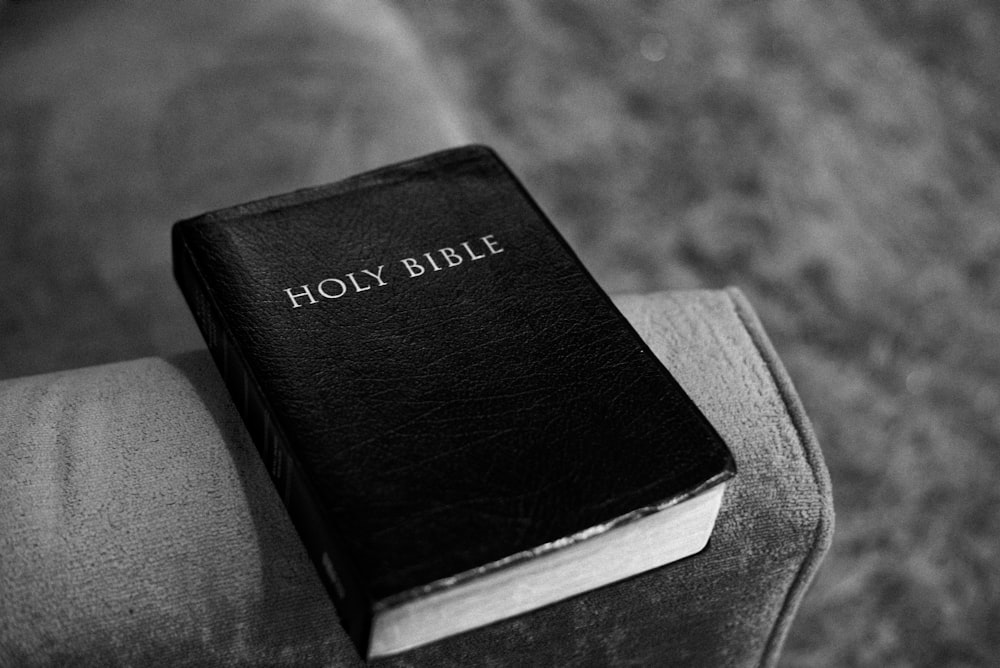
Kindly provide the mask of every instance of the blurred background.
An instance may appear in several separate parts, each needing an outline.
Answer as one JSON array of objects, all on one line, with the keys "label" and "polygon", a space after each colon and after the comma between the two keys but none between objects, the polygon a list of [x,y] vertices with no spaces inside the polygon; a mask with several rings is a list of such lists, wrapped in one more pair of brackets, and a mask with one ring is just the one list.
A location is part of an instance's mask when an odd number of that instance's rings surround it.
[{"label": "blurred background", "polygon": [[1000,5],[991,2],[794,0],[763,2],[525,2],[404,5],[438,72],[469,115],[475,133],[505,154],[609,292],[739,286],[757,310],[804,401],[831,471],[837,514],[835,541],[788,637],[783,662],[789,666],[994,666],[1000,663],[1000,53]]},{"label": "blurred background", "polygon": [[525,182],[604,287],[611,292],[739,286],[751,299],[801,394],[830,467],[838,516],[834,544],[787,640],[783,663],[789,666],[997,665],[1000,643],[1000,212],[1000,5],[974,0],[797,0],[762,2],[589,2],[279,3],[223,1],[131,4],[0,2],[0,379],[202,346],[170,275],[168,231],[173,220],[244,200],[339,178],[369,167],[470,140],[493,144]]}]

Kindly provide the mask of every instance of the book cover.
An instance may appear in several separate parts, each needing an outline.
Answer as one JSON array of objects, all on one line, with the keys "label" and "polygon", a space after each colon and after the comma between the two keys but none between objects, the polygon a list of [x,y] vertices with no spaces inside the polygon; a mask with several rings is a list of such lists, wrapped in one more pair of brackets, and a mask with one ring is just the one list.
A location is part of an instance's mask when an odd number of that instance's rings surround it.
[{"label": "book cover", "polygon": [[[723,483],[736,471],[727,446],[606,296],[522,186],[490,148],[470,146],[433,154],[335,183],[229,208],[177,223],[172,230],[175,273],[237,406],[345,625],[363,657],[391,653],[555,600],[630,574],[614,572],[613,537],[643,532],[641,523],[717,491],[698,550],[711,530]],[[611,573],[573,585],[575,571]],[[540,596],[535,590],[566,581]]]}]

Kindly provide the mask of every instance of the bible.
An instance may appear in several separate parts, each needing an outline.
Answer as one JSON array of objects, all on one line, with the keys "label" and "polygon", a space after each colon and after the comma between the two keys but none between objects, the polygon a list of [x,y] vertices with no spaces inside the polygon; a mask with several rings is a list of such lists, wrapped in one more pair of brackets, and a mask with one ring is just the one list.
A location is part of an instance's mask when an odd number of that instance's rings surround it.
[{"label": "bible", "polygon": [[391,655],[563,600],[696,553],[706,546],[735,464],[721,438],[607,297],[517,179],[491,149],[471,145],[443,151],[340,181],[205,214],[173,225],[174,272],[244,422],[345,627],[364,659]]}]

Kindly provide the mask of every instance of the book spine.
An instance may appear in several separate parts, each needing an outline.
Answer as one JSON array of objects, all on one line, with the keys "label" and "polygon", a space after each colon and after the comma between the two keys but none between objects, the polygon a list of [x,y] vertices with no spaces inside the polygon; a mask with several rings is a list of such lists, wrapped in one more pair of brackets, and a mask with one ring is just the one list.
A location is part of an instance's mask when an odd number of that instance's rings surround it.
[{"label": "book spine", "polygon": [[367,656],[371,624],[371,604],[364,588],[343,551],[332,527],[325,521],[279,423],[274,419],[258,383],[254,380],[242,353],[226,325],[220,309],[212,298],[182,237],[175,230],[173,254],[176,279],[195,317],[209,350],[265,466],[324,585],[333,601],[342,625],[363,657]]}]

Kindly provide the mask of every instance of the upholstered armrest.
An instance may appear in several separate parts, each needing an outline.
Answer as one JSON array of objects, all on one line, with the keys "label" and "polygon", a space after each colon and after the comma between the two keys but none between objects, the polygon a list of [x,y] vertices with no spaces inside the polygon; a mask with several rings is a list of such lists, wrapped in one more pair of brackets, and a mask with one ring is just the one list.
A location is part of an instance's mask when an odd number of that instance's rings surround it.
[{"label": "upholstered armrest", "polygon": [[[243,665],[350,665],[359,663],[205,351],[167,359],[151,358],[1,382],[0,392],[0,665],[71,663],[77,665],[233,663]],[[803,593],[829,543],[832,525],[831,491],[825,467],[793,389],[749,306],[736,291],[623,296],[615,301],[729,443],[738,465],[709,547],[694,557],[564,602],[385,661],[386,665],[753,665],[773,663]]]}]

